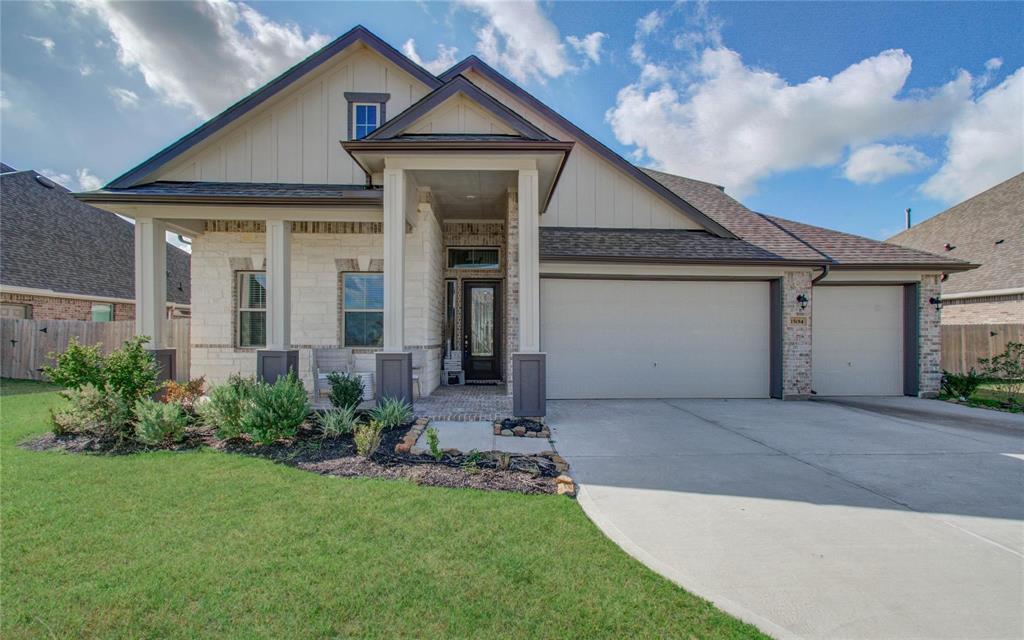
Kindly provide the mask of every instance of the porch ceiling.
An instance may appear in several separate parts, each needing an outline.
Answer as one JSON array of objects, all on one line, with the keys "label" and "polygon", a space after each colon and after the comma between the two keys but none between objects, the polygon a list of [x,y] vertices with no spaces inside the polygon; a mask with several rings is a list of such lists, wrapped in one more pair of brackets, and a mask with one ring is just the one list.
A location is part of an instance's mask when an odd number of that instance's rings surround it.
[{"label": "porch ceiling", "polygon": [[504,219],[507,207],[507,191],[517,185],[517,174],[512,171],[466,171],[418,170],[412,172],[418,186],[430,187],[436,212],[444,219],[472,219],[491,218]]}]

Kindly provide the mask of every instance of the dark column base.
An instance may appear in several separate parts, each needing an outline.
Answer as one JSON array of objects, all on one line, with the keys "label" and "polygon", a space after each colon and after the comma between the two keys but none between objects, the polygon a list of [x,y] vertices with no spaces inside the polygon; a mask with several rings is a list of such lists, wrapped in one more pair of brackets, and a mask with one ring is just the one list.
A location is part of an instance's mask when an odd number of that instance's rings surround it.
[{"label": "dark column base", "polygon": [[412,352],[376,352],[376,394],[378,403],[387,398],[400,398],[412,406],[413,402],[412,367]]},{"label": "dark column base", "polygon": [[518,417],[528,417],[537,418],[546,416],[546,353],[513,353],[513,416]]},{"label": "dark column base", "polygon": [[781,398],[785,401],[805,401],[810,399],[812,397],[808,394],[789,394],[785,395]]},{"label": "dark column base", "polygon": [[176,350],[172,348],[164,348],[150,350],[159,368],[157,376],[157,382],[162,385],[165,381],[172,380],[176,380]]},{"label": "dark column base", "polygon": [[277,381],[279,377],[285,376],[291,371],[298,375],[299,361],[299,350],[258,350],[257,355],[257,380],[272,384]]}]

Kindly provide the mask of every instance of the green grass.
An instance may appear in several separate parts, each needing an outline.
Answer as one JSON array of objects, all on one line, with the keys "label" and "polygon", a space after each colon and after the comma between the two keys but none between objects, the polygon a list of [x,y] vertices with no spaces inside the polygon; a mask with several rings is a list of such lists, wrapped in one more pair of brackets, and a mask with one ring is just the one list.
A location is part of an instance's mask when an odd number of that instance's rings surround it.
[{"label": "green grass", "polygon": [[532,496],[420,487],[408,482],[324,477],[263,460],[206,450],[105,456],[26,451],[15,444],[48,429],[48,409],[60,400],[53,390],[37,383],[0,382],[0,491],[2,515],[2,638],[160,637],[320,638],[329,637],[747,638],[759,633],[656,575],[620,551],[592,525],[575,502],[558,496]]}]

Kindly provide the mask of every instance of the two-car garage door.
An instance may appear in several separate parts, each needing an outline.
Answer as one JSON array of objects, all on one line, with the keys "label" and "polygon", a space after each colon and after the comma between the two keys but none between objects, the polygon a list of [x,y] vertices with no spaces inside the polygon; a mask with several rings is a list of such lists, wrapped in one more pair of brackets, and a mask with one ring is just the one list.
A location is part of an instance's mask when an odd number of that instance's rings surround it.
[{"label": "two-car garage door", "polygon": [[547,398],[675,398],[693,397],[764,398],[769,396],[770,364],[770,309],[768,282],[550,279],[541,280],[541,349],[547,353]]}]

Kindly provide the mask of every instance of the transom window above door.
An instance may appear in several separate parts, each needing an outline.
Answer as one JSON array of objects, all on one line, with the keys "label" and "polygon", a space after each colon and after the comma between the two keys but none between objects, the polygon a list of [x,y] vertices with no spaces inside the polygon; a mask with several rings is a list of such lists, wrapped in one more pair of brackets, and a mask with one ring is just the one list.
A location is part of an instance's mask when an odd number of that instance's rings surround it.
[{"label": "transom window above door", "polygon": [[354,139],[360,139],[372,132],[380,126],[380,105],[373,103],[357,103],[353,105],[354,124],[353,129]]},{"label": "transom window above door", "polygon": [[447,258],[447,268],[454,269],[497,270],[500,266],[500,251],[497,247],[485,248],[452,247],[448,249]]}]

